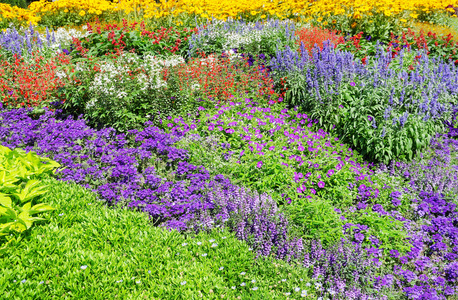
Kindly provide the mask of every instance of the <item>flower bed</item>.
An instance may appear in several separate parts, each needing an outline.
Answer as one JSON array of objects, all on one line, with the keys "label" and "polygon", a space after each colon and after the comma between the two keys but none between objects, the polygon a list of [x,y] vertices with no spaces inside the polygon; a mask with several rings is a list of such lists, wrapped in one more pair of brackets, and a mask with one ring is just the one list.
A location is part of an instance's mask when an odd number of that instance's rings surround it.
[{"label": "flower bed", "polygon": [[[110,207],[122,207],[146,214],[152,226],[158,226],[190,236],[226,229],[249,247],[257,259],[281,259],[306,277],[307,285],[295,288],[274,286],[271,292],[305,297],[339,299],[446,299],[456,295],[458,255],[458,217],[457,204],[458,168],[456,67],[453,62],[455,47],[451,37],[443,37],[393,33],[387,44],[375,43],[379,36],[368,30],[349,39],[329,30],[267,18],[266,22],[214,21],[185,30],[174,26],[154,28],[154,23],[90,24],[70,40],[66,30],[48,31],[46,46],[33,27],[4,33],[1,41],[0,58],[5,70],[1,74],[0,142],[3,146],[34,151],[62,165],[55,174],[58,179],[75,183],[92,191],[100,201]],[[224,287],[237,280],[241,298],[256,295],[257,285],[248,291],[246,282],[233,275],[225,277]],[[51,19],[61,8],[39,2],[41,18],[55,25],[65,19]],[[137,6],[129,2],[121,8],[104,8],[87,14],[105,15]],[[208,298],[232,295],[216,287],[208,291]],[[40,90],[26,82],[27,78],[41,78]],[[21,236],[10,247],[21,247]],[[70,16],[83,7],[72,6]],[[183,32],[189,44],[180,41]],[[438,40],[447,47],[442,53]],[[326,36],[309,36],[310,31]],[[427,9],[440,9],[432,3]],[[351,33],[341,26],[339,32]],[[406,11],[391,12],[400,16]],[[338,12],[329,18],[340,18]]]}]

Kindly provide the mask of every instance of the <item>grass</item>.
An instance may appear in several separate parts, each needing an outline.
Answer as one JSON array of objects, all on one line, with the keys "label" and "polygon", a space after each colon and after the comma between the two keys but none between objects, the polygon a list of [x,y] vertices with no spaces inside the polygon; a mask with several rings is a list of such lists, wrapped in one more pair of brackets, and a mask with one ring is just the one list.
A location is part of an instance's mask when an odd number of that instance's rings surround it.
[{"label": "grass", "polygon": [[72,183],[61,182],[51,178],[45,180],[49,187],[49,191],[42,201],[58,209],[42,215],[49,220],[30,228],[21,241],[11,244],[0,258],[0,266],[2,273],[0,280],[0,299],[7,299],[214,299],[286,299],[285,293],[291,293],[291,299],[300,298],[301,292],[294,292],[295,287],[308,291],[307,299],[316,299],[314,283],[307,277],[310,270],[271,258],[255,260],[255,256],[246,244],[236,239],[232,234],[222,231],[217,231],[190,236],[152,226],[146,214],[122,208],[113,209],[105,206],[91,191]]}]

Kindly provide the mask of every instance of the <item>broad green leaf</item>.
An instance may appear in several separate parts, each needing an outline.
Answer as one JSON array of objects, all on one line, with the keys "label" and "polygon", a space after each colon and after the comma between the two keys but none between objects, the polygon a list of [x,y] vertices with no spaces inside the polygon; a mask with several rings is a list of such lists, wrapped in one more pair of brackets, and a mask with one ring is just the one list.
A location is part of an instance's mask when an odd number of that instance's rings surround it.
[{"label": "broad green leaf", "polygon": [[50,206],[44,203],[41,203],[36,205],[31,208],[30,207],[29,214],[32,215],[41,212],[49,211],[51,210],[55,210],[56,208]]},{"label": "broad green leaf", "polygon": [[4,194],[0,193],[0,205],[2,205],[9,208],[12,208],[12,202],[11,198]]}]

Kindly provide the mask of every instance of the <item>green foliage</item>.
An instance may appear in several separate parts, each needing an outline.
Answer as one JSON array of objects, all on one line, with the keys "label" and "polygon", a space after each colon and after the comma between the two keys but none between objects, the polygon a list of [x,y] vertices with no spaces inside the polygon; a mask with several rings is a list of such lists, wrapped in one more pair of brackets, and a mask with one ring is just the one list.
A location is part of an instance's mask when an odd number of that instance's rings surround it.
[{"label": "green foliage", "polygon": [[83,15],[79,15],[79,11],[66,11],[62,8],[63,9],[58,10],[39,13],[41,20],[37,23],[41,26],[56,30],[60,27],[64,27],[69,25],[74,26],[81,26],[96,19],[97,18],[102,19],[106,19],[109,12],[104,12],[100,15],[87,13]]},{"label": "green foliage", "polygon": [[[194,130],[175,145],[189,151],[191,164],[203,165],[214,175],[223,174],[239,185],[248,187],[252,190],[271,195],[284,210],[296,233],[305,238],[318,238],[328,246],[343,237],[341,214],[345,217],[345,222],[356,223],[362,218],[346,209],[357,204],[358,189],[348,189],[349,183],[356,184],[354,168],[357,164],[364,165],[361,156],[351,151],[337,139],[329,135],[322,138],[317,137],[324,132],[305,131],[299,134],[306,137],[303,141],[307,148],[313,140],[312,147],[320,151],[299,151],[297,141],[292,141],[285,135],[284,130],[293,131],[292,124],[298,124],[294,110],[287,110],[283,104],[266,106],[267,114],[261,109],[253,109],[251,104],[239,103],[234,104],[228,109],[210,104],[201,114]],[[381,220],[387,219],[372,213],[366,223],[374,226],[367,231],[377,237],[380,231],[393,233],[399,239],[393,240],[384,239],[387,249],[401,249],[405,244],[405,239],[401,238],[403,229]],[[390,179],[374,176],[372,180],[360,179],[358,184],[364,184],[380,191],[380,195],[371,204],[379,203],[388,209],[392,207],[389,196],[393,189],[389,188],[382,188]],[[284,129],[274,131],[279,123],[270,122],[266,115],[280,116],[287,115]],[[213,121],[222,124],[223,130],[216,128],[210,131],[209,126]],[[359,169],[360,175],[368,175],[373,172],[366,167]],[[234,121],[238,123],[229,127],[235,131],[231,134],[226,132],[228,124]],[[257,144],[264,144],[266,137],[268,141],[261,150],[255,148]],[[352,158],[341,163],[335,156]],[[179,127],[179,121],[171,120],[166,122]],[[299,180],[295,178],[298,173],[308,176]],[[303,163],[290,158],[301,156]],[[251,136],[250,143],[242,138],[247,135]],[[323,188],[316,186],[321,180],[324,184]],[[309,128],[306,123],[302,123],[301,128]],[[263,164],[260,169],[257,164],[261,159]],[[331,176],[327,176],[330,170],[336,172]],[[336,209],[340,209],[343,214],[337,213]],[[259,150],[265,154],[259,155]]]},{"label": "green foliage", "polygon": [[[173,26],[166,28],[161,28],[154,31],[148,31],[145,27],[141,28],[137,25],[127,23],[123,26],[113,28],[115,24],[111,25],[111,29],[107,29],[106,27],[102,27],[99,23],[95,23],[90,34],[81,40],[81,45],[89,50],[87,54],[90,56],[103,56],[109,53],[113,53],[122,47],[124,52],[133,52],[141,56],[147,55],[170,56],[176,54],[186,55],[189,47],[188,39],[191,32],[186,28],[181,30]],[[73,54],[78,52],[74,49]]]},{"label": "green foliage", "polygon": [[61,165],[49,159],[39,157],[33,152],[25,153],[25,151],[19,149],[11,150],[8,148],[0,145],[0,236],[8,241],[0,250],[4,250],[12,239],[8,234],[16,232],[20,233],[30,228],[35,221],[46,220],[39,217],[32,217],[32,215],[55,209],[44,203],[39,203],[39,197],[47,193],[46,186],[42,185],[41,179],[54,173],[54,169]]},{"label": "green foliage", "polygon": [[189,51],[191,57],[200,57],[202,52],[207,56],[213,54],[218,56],[225,52],[237,47],[237,53],[248,53],[255,58],[262,53],[267,58],[275,56],[277,49],[284,49],[287,45],[291,48],[295,48],[295,38],[286,33],[285,26],[291,26],[290,21],[286,20],[282,21],[280,26],[272,26],[273,20],[265,21],[262,30],[254,28],[254,23],[247,22],[247,27],[240,31],[239,22],[220,22],[216,21],[198,25],[199,31],[192,43],[192,47]]},{"label": "green foliage", "polygon": [[[378,40],[382,42],[388,42],[391,32],[399,34],[407,25],[399,20],[404,16],[387,16],[381,12],[377,11],[377,8],[373,8],[369,13],[372,15],[366,14],[360,17],[356,16],[352,7],[347,10],[348,13],[336,15],[331,14],[322,18],[315,17],[312,23],[315,26],[323,27],[341,32],[342,34],[354,36],[360,32],[364,32],[366,35],[370,35],[374,40]],[[409,19],[406,14],[406,19]]]},{"label": "green foliage", "polygon": [[[305,73],[292,73],[288,75],[288,90],[285,99],[292,105],[300,105],[305,112],[309,112],[311,119],[318,120],[317,127],[339,135],[351,147],[358,150],[368,161],[382,162],[386,164],[395,158],[412,160],[414,154],[424,149],[435,134],[444,130],[443,120],[448,120],[450,103],[457,103],[455,97],[450,93],[440,93],[437,101],[445,107],[445,112],[440,116],[433,118],[425,115],[420,105],[423,101],[424,88],[412,84],[404,85],[402,75],[405,64],[401,68],[396,62],[391,67],[399,77],[384,78],[384,83],[374,87],[373,77],[363,77],[345,78],[338,86],[338,93],[329,93],[330,86],[325,87],[324,78],[318,78],[319,91],[322,98],[326,97],[327,101],[318,101],[316,91],[311,92],[303,87],[307,84]],[[419,73],[426,77],[431,70],[418,66]],[[441,82],[434,82],[432,78],[426,78],[431,81],[430,87],[440,86]],[[368,69],[375,71],[376,66],[368,63]],[[313,72],[312,65],[309,72]]]},{"label": "green foliage", "polygon": [[44,182],[51,187],[44,199],[58,209],[45,215],[51,220],[47,225],[33,228],[25,239],[12,245],[0,260],[1,275],[0,286],[4,297],[10,299],[47,299],[52,297],[86,299],[201,299],[238,299],[285,299],[285,293],[293,294],[296,287],[309,291],[306,299],[317,299],[317,292],[310,276],[312,270],[304,268],[294,262],[288,263],[270,258],[255,259],[256,254],[251,251],[246,244],[236,239],[233,234],[222,231],[185,236],[177,232],[151,226],[148,215],[123,208],[108,208],[98,201],[94,193],[75,184],[49,179]]}]

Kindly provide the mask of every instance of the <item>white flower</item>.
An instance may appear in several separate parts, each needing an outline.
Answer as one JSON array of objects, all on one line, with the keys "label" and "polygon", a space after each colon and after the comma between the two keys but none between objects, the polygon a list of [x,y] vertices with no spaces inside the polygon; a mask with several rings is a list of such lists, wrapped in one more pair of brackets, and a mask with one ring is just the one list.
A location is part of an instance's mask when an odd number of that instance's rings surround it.
[{"label": "white flower", "polygon": [[138,284],[140,284],[142,282],[139,280],[135,282]]},{"label": "white flower", "polygon": [[252,290],[256,291],[257,289],[258,291],[258,287],[253,287]]},{"label": "white flower", "polygon": [[246,272],[241,272],[240,275],[242,275],[242,276],[246,274]]},{"label": "white flower", "polygon": [[298,292],[302,290],[298,287],[297,286],[294,290],[296,291],[294,292]]},{"label": "white flower", "polygon": [[115,281],[118,283],[119,283],[123,282],[122,278],[121,280]]},{"label": "white flower", "polygon": [[85,270],[87,267],[87,265],[82,265],[81,268],[83,270]]},{"label": "white flower", "polygon": [[280,281],[285,282],[287,281],[287,279],[283,279]]},{"label": "white flower", "polygon": [[187,243],[182,243],[182,245],[183,247],[187,245]]},{"label": "white flower", "polygon": [[224,267],[220,267],[219,269],[220,271],[224,269]]},{"label": "white flower", "polygon": [[244,286],[246,286],[246,284],[247,283],[243,282],[239,285]]},{"label": "white flower", "polygon": [[237,288],[234,286],[230,287],[235,290]]},{"label": "white flower", "polygon": [[253,279],[251,282],[254,283],[257,281]]},{"label": "white flower", "polygon": [[207,256],[207,253],[205,253],[201,255],[204,257]]},{"label": "white flower", "polygon": [[186,281],[182,281],[181,284],[181,285],[185,285],[187,282]]},{"label": "white flower", "polygon": [[201,245],[203,243],[201,242],[197,242],[197,245]]},{"label": "white flower", "polygon": [[210,242],[211,243],[212,243],[216,240],[212,239],[208,241]]},{"label": "white flower", "polygon": [[214,243],[210,246],[213,247],[217,247],[218,245],[219,244]]}]

